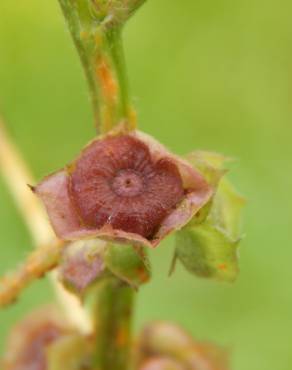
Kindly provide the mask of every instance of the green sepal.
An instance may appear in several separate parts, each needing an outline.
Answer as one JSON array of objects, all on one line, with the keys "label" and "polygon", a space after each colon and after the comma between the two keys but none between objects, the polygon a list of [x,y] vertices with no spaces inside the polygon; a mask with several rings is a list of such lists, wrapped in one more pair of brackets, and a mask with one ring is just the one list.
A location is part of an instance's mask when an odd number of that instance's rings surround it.
[{"label": "green sepal", "polygon": [[216,189],[220,181],[227,171],[224,166],[226,162],[230,160],[230,159],[218,153],[205,151],[196,151],[187,155],[186,160],[193,166],[202,174],[209,185]]},{"label": "green sepal", "polygon": [[241,212],[245,202],[244,198],[240,196],[228,180],[223,177],[226,171],[223,167],[226,158],[216,153],[202,152],[194,152],[187,158],[193,165],[202,172],[209,184],[214,187],[215,193],[212,199],[186,227],[177,233],[175,254],[172,269],[173,269],[178,258],[187,270],[198,276],[203,277],[211,278],[223,281],[234,281],[239,271],[237,256],[239,242],[241,238],[240,232],[241,224]]},{"label": "green sepal", "polygon": [[233,240],[236,240],[240,238],[241,228],[241,222],[242,210],[246,202],[245,198],[240,195],[233,186],[227,179],[223,178],[220,182],[216,194],[214,198],[212,207],[210,211],[209,218],[213,224],[219,227],[224,230],[227,235]]},{"label": "green sepal", "polygon": [[214,188],[214,195],[210,201],[200,210],[198,215],[196,215],[189,225],[196,225],[202,223],[210,215],[213,223],[223,228],[231,238],[238,238],[240,230],[240,221],[242,208],[245,204],[245,199],[239,194],[228,180],[224,176],[229,171],[224,167],[226,162],[231,161],[231,158],[229,158],[217,153],[204,151],[196,151],[191,153],[187,156],[187,160],[198,170],[201,172],[208,184]]},{"label": "green sepal", "polygon": [[238,272],[237,254],[238,244],[238,240],[236,241],[231,240],[224,232],[207,222],[194,227],[187,227],[176,234],[176,247],[175,256],[185,267],[188,271],[200,277],[210,278],[222,281],[232,282],[236,279]]},{"label": "green sepal", "polygon": [[140,247],[126,246],[128,245],[111,244],[107,249],[105,255],[105,262],[107,267],[114,275],[134,288],[138,288],[142,284],[146,283],[150,278],[151,273],[148,259],[145,251]]},{"label": "green sepal", "polygon": [[80,335],[74,334],[76,335],[67,335],[58,340],[48,347],[46,355],[47,357],[47,370],[72,370],[91,369],[90,362],[91,364],[91,344],[88,339]]},{"label": "green sepal", "polygon": [[[202,174],[207,182],[213,189],[215,195],[217,190],[217,189],[220,182],[227,171],[224,167],[225,162],[230,159],[222,155],[217,153],[204,151],[196,151],[187,155],[186,159],[192,166]],[[189,225],[195,225],[200,224],[205,221],[207,217],[211,210],[214,198],[214,195],[210,200],[194,217],[190,222]]]}]

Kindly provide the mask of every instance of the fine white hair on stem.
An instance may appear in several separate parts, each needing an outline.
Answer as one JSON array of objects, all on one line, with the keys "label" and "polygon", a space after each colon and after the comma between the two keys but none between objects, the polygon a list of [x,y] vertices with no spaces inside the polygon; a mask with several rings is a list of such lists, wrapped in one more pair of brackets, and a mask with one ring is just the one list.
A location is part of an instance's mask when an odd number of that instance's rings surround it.
[{"label": "fine white hair on stem", "polygon": [[[45,211],[37,198],[29,188],[28,184],[33,184],[34,180],[32,174],[18,149],[9,136],[2,119],[0,117],[0,173],[6,183],[15,203],[19,210],[27,226],[35,246],[40,248],[44,245],[55,245],[61,242],[55,236],[49,223]],[[50,275],[56,294],[63,308],[70,323],[79,329],[82,333],[89,333],[92,329],[92,323],[88,315],[77,298],[73,295],[66,291],[57,279],[56,272],[52,272]]]}]

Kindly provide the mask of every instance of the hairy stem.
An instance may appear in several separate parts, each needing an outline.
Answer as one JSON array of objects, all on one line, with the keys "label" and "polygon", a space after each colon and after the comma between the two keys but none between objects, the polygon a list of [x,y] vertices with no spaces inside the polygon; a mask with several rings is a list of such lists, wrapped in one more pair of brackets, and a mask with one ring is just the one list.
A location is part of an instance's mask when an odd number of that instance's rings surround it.
[{"label": "hairy stem", "polygon": [[[126,131],[136,128],[136,116],[129,97],[127,76],[121,35],[123,26],[127,19],[143,4],[145,0],[59,0],[61,7],[80,57],[87,78],[94,114],[97,132],[106,133],[116,126],[122,124]],[[129,360],[131,338],[130,334],[133,302],[133,290],[118,279],[111,277],[103,281],[97,296],[96,310],[93,315],[96,323],[96,350],[94,358],[94,367],[99,370],[125,370],[129,369],[130,358]]]},{"label": "hairy stem", "polygon": [[96,327],[96,349],[94,359],[94,368],[105,370],[126,370],[130,368],[131,328],[134,289],[126,285],[113,276],[105,279],[99,289],[99,293],[95,311],[96,315],[95,323]]},{"label": "hairy stem", "polygon": [[[117,5],[113,0],[113,5],[106,5],[111,2],[96,0],[59,0],[64,15],[66,19],[72,36],[83,66],[88,83],[91,100],[93,108],[95,122],[98,132],[106,132],[122,122],[127,130],[134,129],[136,124],[135,115],[129,96],[128,89],[128,82],[125,69],[124,56],[121,36],[122,28],[122,21],[126,16],[117,12]],[[130,12],[131,8],[125,8]]]},{"label": "hairy stem", "polygon": [[56,243],[40,247],[33,251],[24,264],[23,264],[16,270],[0,279],[0,307],[8,305],[16,301],[23,289],[36,279],[44,276],[48,272],[52,270],[58,263],[61,257],[61,253],[64,245],[64,243],[60,241],[56,241]]}]

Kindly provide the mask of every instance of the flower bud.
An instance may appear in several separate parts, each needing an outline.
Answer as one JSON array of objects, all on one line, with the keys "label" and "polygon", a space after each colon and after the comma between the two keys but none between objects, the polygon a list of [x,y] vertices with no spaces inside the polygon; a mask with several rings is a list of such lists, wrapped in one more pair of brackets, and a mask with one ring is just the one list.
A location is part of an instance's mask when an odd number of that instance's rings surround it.
[{"label": "flower bud", "polygon": [[146,326],[140,336],[139,347],[141,352],[144,356],[157,355],[163,355],[168,356],[179,359],[185,351],[193,346],[193,339],[182,329],[178,326],[170,323],[164,322],[155,322]]},{"label": "flower bud", "polygon": [[64,365],[67,370],[91,370],[91,344],[88,339],[69,327],[64,319],[58,313],[53,307],[48,307],[35,312],[26,318],[12,330],[8,343],[5,357],[4,358],[4,366],[3,370],[64,370]]}]

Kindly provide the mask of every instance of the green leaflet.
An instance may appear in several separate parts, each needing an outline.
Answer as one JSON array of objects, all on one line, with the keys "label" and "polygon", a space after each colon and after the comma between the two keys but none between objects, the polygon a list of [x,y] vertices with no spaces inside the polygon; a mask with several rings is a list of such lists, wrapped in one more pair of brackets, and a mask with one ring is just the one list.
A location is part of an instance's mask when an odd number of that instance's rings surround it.
[{"label": "green leaflet", "polygon": [[176,240],[175,258],[174,262],[179,259],[186,269],[197,276],[232,282],[236,279],[239,270],[237,255],[240,237],[241,217],[241,212],[245,202],[244,198],[238,194],[229,181],[222,177],[226,172],[223,167],[225,158],[219,154],[204,152],[194,152],[188,156],[188,160],[204,175],[209,184],[215,188],[216,192],[212,200],[202,209],[200,217],[196,217],[183,229],[177,233]]}]

